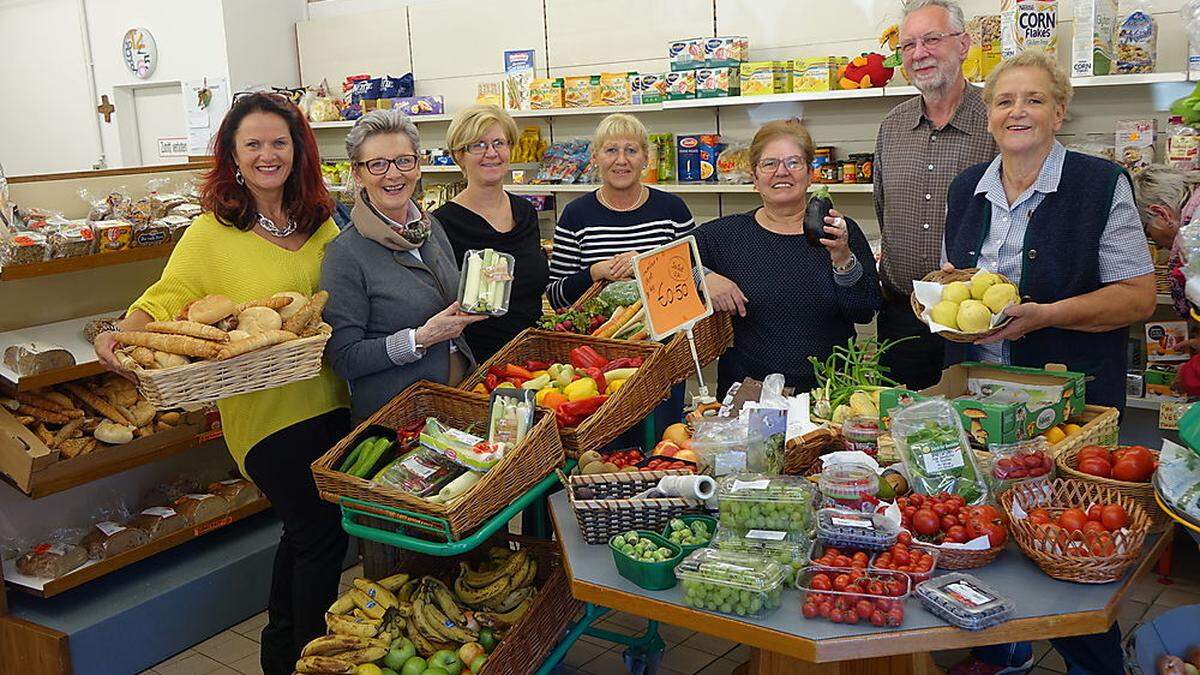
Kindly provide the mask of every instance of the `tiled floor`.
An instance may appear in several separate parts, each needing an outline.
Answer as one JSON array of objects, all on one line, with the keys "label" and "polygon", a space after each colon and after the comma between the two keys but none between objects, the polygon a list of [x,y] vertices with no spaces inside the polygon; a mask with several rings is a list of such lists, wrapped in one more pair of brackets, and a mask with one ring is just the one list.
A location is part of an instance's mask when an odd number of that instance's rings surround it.
[{"label": "tiled floor", "polygon": [[[259,635],[267,620],[264,612],[144,672],[159,675],[261,675],[259,664]],[[1160,583],[1154,574],[1141,579],[1119,611],[1119,622],[1126,631],[1141,620],[1152,618],[1175,606],[1200,603],[1200,564],[1196,550],[1187,539],[1181,539],[1174,568],[1177,576],[1170,585]],[[660,625],[660,634],[667,646],[658,670],[661,675],[729,675],[739,665],[750,659],[747,647],[723,639],[699,634],[670,625]],[[584,635],[567,654],[555,675],[619,675],[628,671],[622,656],[623,647]],[[1039,641],[1034,646],[1035,664],[1031,675],[1065,673],[1066,669],[1061,657],[1046,641]],[[628,635],[640,634],[646,626],[645,619],[614,611],[596,624],[601,628]],[[934,653],[935,662],[944,669],[961,659],[967,652],[959,650]],[[358,566],[343,574],[343,585],[362,570]]]}]

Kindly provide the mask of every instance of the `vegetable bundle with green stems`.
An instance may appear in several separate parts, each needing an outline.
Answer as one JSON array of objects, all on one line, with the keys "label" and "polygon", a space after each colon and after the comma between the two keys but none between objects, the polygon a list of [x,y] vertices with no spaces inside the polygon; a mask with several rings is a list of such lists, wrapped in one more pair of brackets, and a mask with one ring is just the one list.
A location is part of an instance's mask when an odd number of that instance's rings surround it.
[{"label": "vegetable bundle with green stems", "polygon": [[885,389],[902,385],[887,376],[888,368],[880,364],[880,358],[885,352],[896,344],[916,337],[911,336],[892,341],[886,340],[881,342],[874,338],[867,338],[857,343],[855,338],[850,338],[845,346],[834,346],[831,354],[823,362],[810,355],[809,360],[813,365],[818,387],[813,393],[816,401],[828,406],[828,411],[819,416],[825,417],[839,406],[848,403],[852,394],[858,391],[868,392]]}]

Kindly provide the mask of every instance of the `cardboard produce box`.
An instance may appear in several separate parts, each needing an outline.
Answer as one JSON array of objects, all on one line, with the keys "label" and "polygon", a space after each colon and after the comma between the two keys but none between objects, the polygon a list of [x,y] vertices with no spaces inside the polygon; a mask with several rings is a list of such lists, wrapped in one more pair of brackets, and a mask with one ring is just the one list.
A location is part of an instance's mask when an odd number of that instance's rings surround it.
[{"label": "cardboard produce box", "polygon": [[[1083,411],[1084,407],[1085,377],[1082,373],[969,362],[946,368],[937,384],[919,392],[900,388],[882,391],[880,397],[880,414],[884,425],[889,427],[891,412],[896,407],[935,396],[943,396],[952,401],[973,444],[982,447],[998,443],[1010,443],[1031,438]],[[973,395],[991,396],[991,401],[965,397]]]}]

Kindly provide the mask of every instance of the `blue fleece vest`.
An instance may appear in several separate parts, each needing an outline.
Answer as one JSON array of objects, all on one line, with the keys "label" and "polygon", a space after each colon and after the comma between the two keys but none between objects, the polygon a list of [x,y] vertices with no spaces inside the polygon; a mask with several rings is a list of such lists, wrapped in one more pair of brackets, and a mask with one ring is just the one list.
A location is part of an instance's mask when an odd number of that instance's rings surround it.
[{"label": "blue fleece vest", "polygon": [[[1101,287],[1099,264],[1099,244],[1110,215],[1116,182],[1125,172],[1118,164],[1068,150],[1057,191],[1047,195],[1031,214],[1024,241],[1020,294],[1025,301],[1049,303],[1095,291]],[[1102,333],[1091,333],[1054,328],[1038,330],[1010,344],[1011,364],[1039,368],[1048,363],[1063,363],[1071,370],[1091,375],[1086,386],[1087,403],[1123,408],[1125,403],[1126,347],[1130,329],[1126,327]],[[982,163],[969,168],[954,179],[949,189],[945,239],[947,258],[956,268],[974,268],[990,228],[991,206],[985,194],[974,192],[989,163]],[[946,361],[951,365],[968,359],[967,345],[947,342]]]}]

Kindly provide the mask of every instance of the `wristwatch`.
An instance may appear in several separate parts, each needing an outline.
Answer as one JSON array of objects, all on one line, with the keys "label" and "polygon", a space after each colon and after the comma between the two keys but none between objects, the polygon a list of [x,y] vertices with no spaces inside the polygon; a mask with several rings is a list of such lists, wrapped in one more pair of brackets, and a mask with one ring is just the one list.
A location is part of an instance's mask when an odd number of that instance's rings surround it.
[{"label": "wristwatch", "polygon": [[834,274],[845,275],[852,271],[858,263],[858,261],[854,253],[851,253],[849,258],[845,264],[841,265],[833,265]]}]

